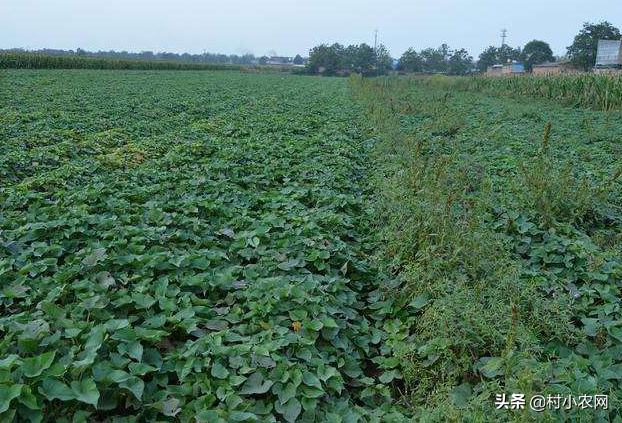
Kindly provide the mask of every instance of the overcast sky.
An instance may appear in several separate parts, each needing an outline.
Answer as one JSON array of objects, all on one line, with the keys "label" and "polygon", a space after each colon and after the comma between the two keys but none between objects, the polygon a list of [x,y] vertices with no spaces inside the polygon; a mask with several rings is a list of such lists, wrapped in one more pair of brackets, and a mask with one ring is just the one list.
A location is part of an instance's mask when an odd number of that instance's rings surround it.
[{"label": "overcast sky", "polygon": [[422,48],[448,43],[452,48],[465,47],[475,58],[487,45],[500,45],[500,29],[508,29],[508,45],[521,46],[533,38],[548,41],[556,54],[563,54],[584,21],[607,20],[622,28],[622,0],[382,0],[378,1],[358,0],[165,0],[0,0],[0,48],[43,48],[140,51],[144,50],[199,53],[204,51],[232,54],[252,53],[258,56],[275,52],[281,55],[307,54],[310,48],[323,42],[348,44],[365,42],[373,46],[375,29],[379,29],[379,41],[387,46],[395,58],[409,47]]}]

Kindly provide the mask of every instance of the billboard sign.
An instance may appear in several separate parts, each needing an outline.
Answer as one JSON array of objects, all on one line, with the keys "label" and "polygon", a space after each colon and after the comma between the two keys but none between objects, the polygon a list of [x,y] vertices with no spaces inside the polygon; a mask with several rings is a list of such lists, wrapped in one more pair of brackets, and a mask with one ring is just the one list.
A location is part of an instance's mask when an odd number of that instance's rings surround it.
[{"label": "billboard sign", "polygon": [[597,53],[596,64],[598,66],[605,66],[618,65],[622,64],[621,59],[621,52],[622,40],[599,40]]}]

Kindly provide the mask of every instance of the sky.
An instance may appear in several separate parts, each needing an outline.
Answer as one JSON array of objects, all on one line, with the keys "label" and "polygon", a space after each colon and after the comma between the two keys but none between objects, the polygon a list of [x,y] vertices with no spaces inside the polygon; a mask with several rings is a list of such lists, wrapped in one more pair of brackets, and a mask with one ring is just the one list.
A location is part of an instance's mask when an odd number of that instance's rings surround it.
[{"label": "sky", "polygon": [[309,49],[318,44],[338,42],[344,44],[374,43],[374,30],[378,29],[378,39],[397,58],[408,48],[436,47],[444,43],[453,48],[466,48],[475,58],[488,45],[501,45],[500,31],[504,28],[508,31],[507,43],[513,47],[522,46],[532,39],[539,39],[549,42],[555,54],[563,55],[585,21],[596,22],[605,19],[622,29],[622,0],[403,0],[309,0],[305,1],[287,0],[98,0],[0,0],[0,48],[40,48],[143,51],[142,50],[198,53],[205,52],[235,54],[253,53],[257,56],[274,53],[285,56],[308,55]]}]

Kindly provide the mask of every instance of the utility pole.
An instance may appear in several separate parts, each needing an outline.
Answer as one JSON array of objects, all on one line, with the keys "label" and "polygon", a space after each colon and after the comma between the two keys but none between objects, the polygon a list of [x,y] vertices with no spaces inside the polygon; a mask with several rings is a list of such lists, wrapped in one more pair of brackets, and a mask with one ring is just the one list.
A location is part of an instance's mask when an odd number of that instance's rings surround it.
[{"label": "utility pole", "polygon": [[376,28],[375,32],[374,41],[374,45],[375,63],[375,67],[377,68],[378,55],[377,50],[377,45],[378,31]]},{"label": "utility pole", "polygon": [[507,29],[502,29],[501,32],[501,41],[502,39],[501,47],[505,46],[506,44],[507,33]]}]

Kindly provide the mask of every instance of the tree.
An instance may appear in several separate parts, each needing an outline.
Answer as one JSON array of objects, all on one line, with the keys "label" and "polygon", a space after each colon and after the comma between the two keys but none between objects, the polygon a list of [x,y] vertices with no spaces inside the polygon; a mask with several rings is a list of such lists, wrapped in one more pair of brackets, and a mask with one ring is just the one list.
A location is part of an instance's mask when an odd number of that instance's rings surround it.
[{"label": "tree", "polygon": [[531,71],[534,64],[538,64],[555,61],[555,59],[551,48],[549,44],[543,41],[537,40],[533,40],[526,44],[521,53],[521,61],[523,61],[527,70]]},{"label": "tree", "polygon": [[507,45],[499,47],[490,46],[480,54],[478,62],[478,69],[484,73],[490,66],[497,64],[504,64],[509,61],[520,60],[521,52],[521,48],[513,48]]},{"label": "tree", "polygon": [[260,65],[266,65],[268,60],[268,58],[267,56],[263,56],[259,58],[258,63]]},{"label": "tree", "polygon": [[521,48],[513,48],[505,44],[497,49],[497,59],[499,64],[504,64],[510,61],[516,61],[520,60],[521,52]]},{"label": "tree", "polygon": [[446,44],[442,44],[437,50],[439,57],[442,55],[443,60],[441,60],[445,63],[447,62],[449,58],[452,53],[450,47]]},{"label": "tree", "polygon": [[456,75],[463,75],[469,72],[473,65],[473,59],[465,49],[461,49],[453,51],[447,44],[443,44],[437,48],[427,48],[418,53],[415,49],[410,48],[403,54],[398,63],[398,70],[412,72],[445,73]]},{"label": "tree", "polygon": [[389,71],[393,69],[393,59],[390,54],[387,48],[381,43],[376,50],[376,74],[385,74]]},{"label": "tree", "polygon": [[333,75],[341,67],[344,56],[344,47],[336,43],[330,46],[326,44],[322,44],[311,49],[307,66],[310,73],[317,73],[321,71],[327,75]]},{"label": "tree", "polygon": [[253,54],[247,53],[240,57],[239,62],[241,64],[249,64],[253,62],[255,57],[254,56]]},{"label": "tree", "polygon": [[620,30],[607,21],[604,21],[597,24],[588,23],[584,23],[581,31],[575,36],[573,44],[567,48],[568,55],[571,61],[574,65],[582,68],[587,71],[595,65],[598,43],[599,39],[606,40],[621,39]]},{"label": "tree", "polygon": [[472,67],[473,63],[473,59],[465,48],[459,50],[455,50],[451,55],[448,60],[447,68],[447,72],[452,75],[465,75],[469,73]]},{"label": "tree", "polygon": [[154,60],[155,58],[155,57],[152,51],[143,51],[138,54],[138,56],[139,58],[145,60]]},{"label": "tree", "polygon": [[366,74],[370,73],[373,69],[375,65],[376,61],[376,54],[373,47],[372,47],[364,43],[357,46],[359,47],[354,46],[355,54],[354,70],[359,73]]},{"label": "tree", "polygon": [[478,69],[483,72],[487,71],[488,67],[498,64],[497,59],[498,55],[497,52],[497,48],[493,46],[490,46],[482,52],[479,56],[478,65]]},{"label": "tree", "polygon": [[401,71],[412,72],[423,72],[423,60],[420,54],[413,48],[409,48],[406,52],[404,52],[398,62],[397,69]]},{"label": "tree", "polygon": [[376,60],[374,49],[370,46],[364,43],[359,45],[349,45],[343,50],[342,61],[342,67],[350,71],[365,74],[367,75],[371,73],[374,67]]},{"label": "tree", "polygon": [[335,75],[338,71],[351,72],[357,72],[368,76],[372,75],[383,74],[392,68],[393,61],[386,47],[381,44],[374,52],[374,48],[365,43],[358,45],[350,45],[346,47],[336,43],[330,46],[324,44],[314,47],[310,52],[307,68],[309,73],[322,73],[328,75]]},{"label": "tree", "polygon": [[296,65],[302,65],[304,63],[304,59],[298,54],[294,57],[293,62]]},{"label": "tree", "polygon": [[447,51],[443,48],[444,44],[440,49],[431,48],[427,48],[421,51],[420,55],[423,61],[423,71],[431,73],[441,73],[446,72],[446,55]]},{"label": "tree", "polygon": [[344,48],[342,60],[342,66],[343,66],[349,69],[355,69],[359,61],[359,51],[358,46],[354,45],[350,45]]},{"label": "tree", "polygon": [[158,58],[162,60],[173,61],[178,60],[178,55],[174,53],[168,52],[162,52],[157,54]]}]

